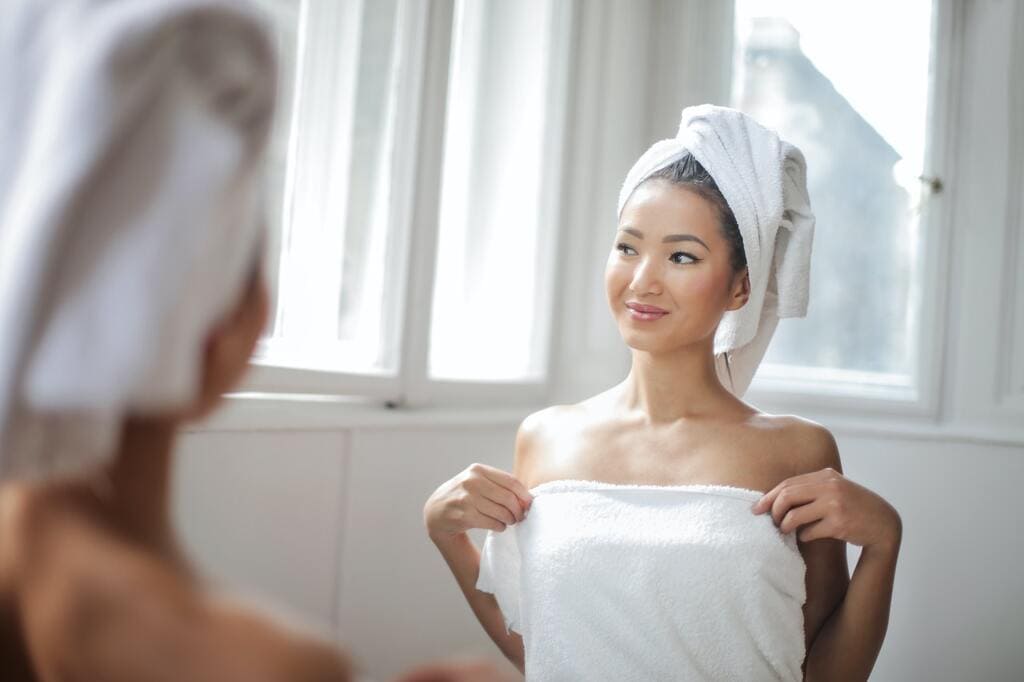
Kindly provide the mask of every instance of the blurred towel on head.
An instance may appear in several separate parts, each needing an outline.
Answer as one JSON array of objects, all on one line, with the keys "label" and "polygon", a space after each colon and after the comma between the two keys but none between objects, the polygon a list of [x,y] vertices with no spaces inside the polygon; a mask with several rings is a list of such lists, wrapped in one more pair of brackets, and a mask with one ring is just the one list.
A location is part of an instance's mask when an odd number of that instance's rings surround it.
[{"label": "blurred towel on head", "polygon": [[724,385],[738,396],[744,395],[766,351],[780,317],[805,317],[808,305],[810,260],[815,221],[806,184],[806,164],[802,151],[743,112],[726,107],[704,104],[684,108],[677,137],[656,142],[641,156],[628,173],[618,197],[618,216],[636,187],[654,173],[689,152],[713,178],[736,217],[744,245],[751,287],[749,299],[741,309],[725,312],[714,339],[716,367]]},{"label": "blurred towel on head", "polygon": [[117,447],[124,416],[188,406],[198,393],[204,339],[214,325],[236,305],[259,261],[264,223],[261,204],[261,156],[268,137],[276,93],[276,55],[261,17],[244,2],[228,0],[9,0],[0,27],[0,405],[0,479],[80,472],[108,460]]}]

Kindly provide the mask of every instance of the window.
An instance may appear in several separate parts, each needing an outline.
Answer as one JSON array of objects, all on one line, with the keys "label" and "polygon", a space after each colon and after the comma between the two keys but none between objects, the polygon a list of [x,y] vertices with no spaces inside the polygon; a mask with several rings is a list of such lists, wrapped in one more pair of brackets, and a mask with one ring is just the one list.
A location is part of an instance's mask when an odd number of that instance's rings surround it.
[{"label": "window", "polygon": [[288,141],[286,171],[269,178],[284,188],[276,230],[277,300],[273,324],[261,346],[259,360],[271,365],[368,374],[393,374],[398,368],[394,343],[397,313],[402,291],[403,226],[392,219],[397,187],[403,178],[395,176],[395,164],[406,151],[399,148],[401,126],[408,123],[412,104],[401,96],[413,61],[401,51],[408,46],[410,4],[390,0],[370,4],[308,1],[290,3],[294,9],[285,15],[277,4],[275,23],[282,35],[298,34],[299,40],[282,41],[282,69],[294,83],[293,106],[281,110],[272,150]]},{"label": "window", "polygon": [[916,358],[922,311],[922,253],[927,221],[927,140],[932,64],[932,0],[909,0],[902,2],[819,3],[812,0],[736,0],[736,38],[731,105],[749,113],[800,148],[807,159],[809,188],[816,219],[808,317],[781,322],[758,377],[793,378],[893,389],[893,395],[912,397],[918,383]]},{"label": "window", "polygon": [[430,343],[429,372],[432,377],[471,380],[503,380],[540,379],[544,372],[551,257],[558,242],[551,208],[557,180],[557,129],[549,122],[560,115],[559,93],[565,86],[557,80],[558,37],[565,23],[554,4],[545,0],[510,2],[482,2],[467,0],[457,3],[451,54],[437,261]]},{"label": "window", "polygon": [[[555,205],[566,82],[569,3],[556,1],[426,3],[414,0],[261,0],[279,34],[284,93],[269,160],[270,201],[280,208],[273,246],[276,313],[256,355],[257,371],[247,390],[373,394],[397,400],[407,384],[433,380],[485,383],[541,383],[545,376]],[[437,186],[441,199],[436,216],[414,215],[418,183]],[[433,88],[429,64],[447,63],[446,88]],[[413,230],[430,230],[435,236],[424,242]],[[438,108],[443,114],[435,126],[428,112]],[[443,138],[441,146],[422,143],[430,137]],[[430,315],[410,314],[426,306]]]}]

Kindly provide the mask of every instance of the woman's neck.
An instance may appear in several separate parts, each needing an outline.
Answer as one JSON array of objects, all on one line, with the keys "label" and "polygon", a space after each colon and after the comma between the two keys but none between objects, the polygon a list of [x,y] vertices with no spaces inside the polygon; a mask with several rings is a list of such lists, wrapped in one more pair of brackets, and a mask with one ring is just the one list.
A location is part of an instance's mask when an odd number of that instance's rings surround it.
[{"label": "woman's neck", "polygon": [[634,349],[630,373],[620,385],[620,405],[630,411],[641,411],[652,424],[672,423],[678,420],[720,415],[724,412],[748,407],[729,392],[722,384],[717,373],[711,348],[707,344],[679,349],[671,353],[658,354]]},{"label": "woman's neck", "polygon": [[121,441],[118,453],[106,470],[106,489],[100,493],[106,513],[118,529],[135,541],[155,549],[173,551],[174,545],[169,509],[173,448],[178,424],[175,420],[137,417],[127,419],[123,427]]}]

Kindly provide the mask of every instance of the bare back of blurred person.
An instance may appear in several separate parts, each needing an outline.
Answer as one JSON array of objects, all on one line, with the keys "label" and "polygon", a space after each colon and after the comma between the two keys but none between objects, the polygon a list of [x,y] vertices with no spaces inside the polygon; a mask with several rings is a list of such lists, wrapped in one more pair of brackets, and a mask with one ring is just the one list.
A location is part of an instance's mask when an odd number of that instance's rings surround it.
[{"label": "bare back of blurred person", "polygon": [[91,682],[159,680],[347,680],[351,666],[330,643],[229,602],[205,589],[180,549],[168,515],[172,454],[181,424],[206,416],[241,378],[268,316],[268,293],[262,276],[261,160],[275,106],[276,56],[261,19],[240,0],[39,1],[13,0],[0,32],[0,289],[0,655],[2,680],[87,680]]},{"label": "bare back of blurred person", "polygon": [[[9,0],[0,27],[0,676],[3,682],[31,680],[89,682],[253,682],[350,680],[357,674],[348,658],[325,637],[236,604],[206,587],[179,546],[169,514],[173,451],[182,425],[206,417],[241,379],[268,318],[269,296],[263,273],[262,162],[276,99],[276,56],[261,18],[242,0]],[[501,679],[491,664],[470,660],[421,668],[406,679],[475,682]]]}]

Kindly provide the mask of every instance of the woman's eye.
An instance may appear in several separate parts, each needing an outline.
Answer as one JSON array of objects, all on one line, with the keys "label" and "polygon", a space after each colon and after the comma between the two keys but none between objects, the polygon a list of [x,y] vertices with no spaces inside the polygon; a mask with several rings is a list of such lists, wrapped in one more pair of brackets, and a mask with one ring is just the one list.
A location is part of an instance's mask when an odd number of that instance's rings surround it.
[{"label": "woman's eye", "polygon": [[[685,264],[697,262],[699,259],[688,252],[674,252],[670,258],[672,262],[679,264]],[[635,249],[624,243],[618,243],[616,249],[626,255],[631,255],[627,250],[635,253]],[[680,257],[687,259],[685,260],[679,260]]]}]

